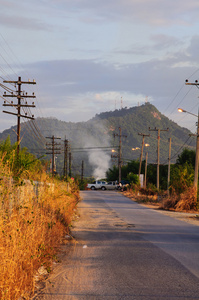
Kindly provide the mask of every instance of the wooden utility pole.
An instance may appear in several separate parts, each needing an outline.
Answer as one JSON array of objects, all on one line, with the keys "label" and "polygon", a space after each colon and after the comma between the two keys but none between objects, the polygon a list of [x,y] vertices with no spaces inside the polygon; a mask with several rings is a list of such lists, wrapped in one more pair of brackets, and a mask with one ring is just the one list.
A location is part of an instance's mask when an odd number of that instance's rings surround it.
[{"label": "wooden utility pole", "polygon": [[[194,187],[196,190],[196,194],[197,196],[198,184],[198,177],[199,161],[199,111],[198,109],[198,114],[197,118],[198,116],[197,129],[197,134],[190,134],[190,136],[194,136],[198,137],[196,139],[196,151],[195,162],[194,179]],[[188,113],[187,111],[183,110],[183,111]]]},{"label": "wooden utility pole", "polygon": [[121,174],[122,160],[122,141],[121,136],[122,138],[122,131],[120,126],[119,128],[119,182],[121,182]]},{"label": "wooden utility pole", "polygon": [[10,114],[17,116],[17,156],[19,155],[20,141],[20,132],[21,128],[20,123],[20,119],[21,117],[34,120],[34,116],[27,116],[26,114],[24,115],[21,114],[21,107],[35,107],[34,102],[30,105],[26,102],[22,104],[21,101],[22,99],[29,98],[36,98],[34,94],[34,93],[31,95],[27,95],[29,94],[23,92],[23,94],[22,95],[21,86],[23,84],[36,84],[35,80],[31,81],[21,81],[21,77],[18,77],[18,81],[2,81],[5,83],[12,83],[17,84],[18,88],[16,93],[6,94],[6,92],[4,92],[3,97],[15,97],[18,99],[18,103],[14,105],[12,100],[11,103],[5,103],[8,101],[4,101],[3,107],[4,106],[11,106],[16,108],[17,109],[17,113],[10,112],[6,111],[2,111],[5,113]]},{"label": "wooden utility pole", "polygon": [[72,175],[71,166],[72,168],[72,155],[70,151],[69,153],[69,177],[73,176]]},{"label": "wooden utility pole", "polygon": [[46,153],[47,154],[51,154],[52,156],[52,177],[54,177],[55,169],[55,154],[61,154],[61,148],[56,146],[60,146],[61,145],[60,143],[56,143],[55,140],[60,139],[62,138],[58,137],[54,137],[54,135],[51,137],[47,137],[45,138],[50,139],[53,141],[50,143],[45,144],[48,146],[50,146],[50,148],[47,148],[45,149],[51,151]]},{"label": "wooden utility pole", "polygon": [[64,178],[67,178],[68,172],[68,141],[69,140],[65,139],[64,144]]},{"label": "wooden utility pole", "polygon": [[139,181],[140,181],[141,167],[142,163],[142,159],[144,146],[144,139],[145,137],[149,137],[151,135],[147,134],[139,133],[137,134],[140,135],[143,137],[142,142],[141,152],[140,156],[139,171],[138,175],[139,177]]},{"label": "wooden utility pole", "polygon": [[168,166],[168,176],[167,189],[168,197],[170,194],[169,190],[170,184],[170,170],[171,156],[171,138],[168,139],[169,143],[169,151]]},{"label": "wooden utility pole", "polygon": [[[196,137],[197,135],[196,144],[196,151],[195,164],[194,181],[194,187],[196,191],[196,196],[197,198],[198,190],[198,178],[199,162],[199,108],[198,110],[198,114],[197,118],[198,116],[197,128],[197,132]],[[195,83],[189,83],[187,78],[185,81],[186,86],[187,85],[195,85],[199,90],[199,85],[198,80],[195,80]],[[188,111],[187,113],[189,113]]]},{"label": "wooden utility pole", "polygon": [[146,152],[146,156],[145,167],[145,173],[144,186],[145,190],[146,189],[146,185],[147,171],[147,164],[148,156],[148,152]]},{"label": "wooden utility pole", "polygon": [[158,139],[157,152],[157,190],[159,190],[159,166],[160,162],[159,161],[160,145],[160,132],[163,131],[168,131],[169,129],[170,128],[164,129],[157,129],[156,127],[153,129],[152,130],[149,126],[149,131],[156,131],[158,132],[157,141]]},{"label": "wooden utility pole", "polygon": [[122,159],[122,137],[127,137],[126,135],[122,135],[122,130],[120,126],[119,129],[119,134],[114,134],[114,137],[117,136],[119,137],[119,153],[118,160],[119,176],[119,184],[121,181],[121,175]]},{"label": "wooden utility pole", "polygon": [[199,112],[198,110],[198,115],[197,130],[197,134],[196,147],[196,151],[195,166],[194,181],[194,186],[196,190],[196,194],[197,196],[198,184],[198,172],[199,156]]},{"label": "wooden utility pole", "polygon": [[82,161],[81,174],[81,182],[83,182],[84,176],[84,161]]}]

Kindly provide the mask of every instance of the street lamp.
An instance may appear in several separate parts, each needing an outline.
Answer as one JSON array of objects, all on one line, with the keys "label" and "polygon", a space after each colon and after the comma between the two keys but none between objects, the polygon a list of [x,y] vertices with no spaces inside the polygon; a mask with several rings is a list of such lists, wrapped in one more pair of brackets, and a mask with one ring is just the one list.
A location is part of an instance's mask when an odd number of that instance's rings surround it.
[{"label": "street lamp", "polygon": [[198,117],[198,115],[192,113],[185,110],[181,108],[178,108],[178,111],[181,112],[187,113],[192,115],[196,117]]},{"label": "street lamp", "polygon": [[178,108],[179,113],[180,112],[184,112],[192,115],[198,118],[197,127],[197,132],[196,137],[197,135],[196,145],[196,149],[195,164],[194,181],[194,187],[196,190],[196,196],[197,198],[198,182],[198,172],[199,156],[199,112],[198,110],[198,115],[194,114],[180,108]]},{"label": "street lamp", "polygon": [[137,147],[136,148],[132,148],[132,151],[139,150],[141,148]]}]

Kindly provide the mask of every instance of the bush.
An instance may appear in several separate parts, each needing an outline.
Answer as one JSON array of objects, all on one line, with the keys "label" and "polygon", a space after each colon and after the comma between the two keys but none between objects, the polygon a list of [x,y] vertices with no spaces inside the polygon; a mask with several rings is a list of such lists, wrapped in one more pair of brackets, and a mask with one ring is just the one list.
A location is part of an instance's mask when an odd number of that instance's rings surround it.
[{"label": "bush", "polygon": [[148,183],[147,188],[140,188],[140,193],[144,195],[157,195],[158,191],[155,185],[151,184],[149,184]]},{"label": "bush", "polygon": [[163,201],[161,205],[161,208],[166,209],[173,209],[177,211],[182,211],[197,210],[198,208],[196,193],[196,192],[195,188],[191,187],[184,191],[186,192],[180,194],[174,193],[171,196],[164,200]]},{"label": "bush", "polygon": [[193,184],[194,174],[194,170],[191,164],[186,163],[183,165],[178,165],[172,166],[171,171],[171,185],[170,189],[171,193],[175,193],[180,194],[186,192]]}]

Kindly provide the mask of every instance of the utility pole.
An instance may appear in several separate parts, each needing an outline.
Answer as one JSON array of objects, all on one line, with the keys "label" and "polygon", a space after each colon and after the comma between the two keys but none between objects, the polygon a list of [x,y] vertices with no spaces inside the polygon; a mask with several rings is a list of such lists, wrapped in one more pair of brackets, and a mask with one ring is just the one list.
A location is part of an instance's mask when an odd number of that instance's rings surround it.
[{"label": "utility pole", "polygon": [[140,181],[141,167],[142,163],[142,159],[144,146],[144,139],[145,137],[149,137],[151,135],[147,134],[139,133],[137,134],[140,135],[143,137],[142,142],[141,152],[140,157],[139,171],[138,175],[139,177],[139,181]]},{"label": "utility pole", "polygon": [[17,113],[10,112],[6,111],[2,111],[5,113],[10,114],[17,116],[17,156],[19,156],[20,135],[21,126],[20,125],[20,119],[21,117],[29,119],[34,120],[34,115],[30,116],[27,116],[27,114],[23,115],[21,113],[21,107],[35,107],[34,103],[33,101],[32,105],[27,104],[27,102],[24,104],[21,103],[21,100],[25,98],[36,98],[34,94],[34,93],[31,95],[27,95],[29,94],[23,92],[23,94],[22,95],[21,85],[24,84],[36,84],[35,80],[31,81],[21,81],[21,77],[18,77],[18,81],[2,81],[5,83],[12,83],[17,84],[18,88],[17,92],[15,93],[17,94],[13,93],[7,95],[5,91],[3,97],[15,97],[18,99],[18,103],[14,105],[12,100],[8,105],[5,100],[3,106],[11,106],[16,108],[17,109]]},{"label": "utility pole", "polygon": [[46,146],[50,146],[50,148],[47,148],[45,149],[51,151],[45,154],[51,154],[52,156],[52,177],[54,177],[55,167],[55,154],[61,154],[61,148],[56,146],[62,145],[60,143],[56,143],[55,140],[60,139],[62,138],[58,137],[54,137],[54,135],[51,137],[46,137],[47,139],[51,139],[52,141],[51,143],[47,143]]},{"label": "utility pole", "polygon": [[197,137],[196,142],[196,149],[195,164],[194,179],[194,187],[196,190],[196,195],[197,197],[198,185],[198,177],[199,161],[199,108],[198,110],[198,115],[197,130],[197,134],[190,134],[190,136],[195,136]]},{"label": "utility pole", "polygon": [[64,178],[67,178],[68,172],[68,141],[66,138],[64,141]]},{"label": "utility pole", "polygon": [[70,178],[72,174],[71,170],[72,164],[72,155],[70,151],[69,153],[69,176]]},{"label": "utility pole", "polygon": [[169,193],[170,181],[170,170],[171,156],[171,138],[168,139],[169,143],[169,151],[168,166],[168,176],[167,187],[167,191],[169,197],[170,191]]},{"label": "utility pole", "polygon": [[194,181],[194,186],[196,189],[196,194],[197,196],[198,184],[198,172],[199,156],[199,112],[198,110],[198,115],[197,130],[197,135],[196,150],[195,168]]},{"label": "utility pole", "polygon": [[[197,199],[198,189],[198,173],[199,165],[198,167],[199,163],[199,108],[198,110],[198,117],[197,128],[197,132],[196,137],[197,135],[196,146],[196,151],[195,164],[194,181],[194,187],[196,190],[196,197]],[[195,83],[189,83],[187,78],[185,81],[186,86],[187,85],[195,85],[199,90],[199,85],[198,80],[195,80]]]},{"label": "utility pole", "polygon": [[81,174],[81,182],[83,182],[84,176],[84,161],[82,160]]},{"label": "utility pole", "polygon": [[119,155],[118,160],[119,176],[119,184],[121,181],[121,175],[122,159],[122,137],[127,137],[126,135],[122,135],[122,130],[120,126],[119,129],[119,134],[114,134],[114,137],[117,136],[119,137]]},{"label": "utility pole", "polygon": [[157,152],[157,190],[159,190],[159,166],[160,162],[159,161],[160,145],[160,132],[163,131],[168,131],[169,129],[170,128],[164,129],[157,129],[156,127],[153,129],[152,130],[149,126],[149,131],[156,131],[158,132],[157,141],[158,139]]},{"label": "utility pole", "polygon": [[146,156],[145,167],[145,173],[144,186],[145,190],[146,189],[146,185],[147,171],[147,166],[148,156],[148,152],[146,152]]}]

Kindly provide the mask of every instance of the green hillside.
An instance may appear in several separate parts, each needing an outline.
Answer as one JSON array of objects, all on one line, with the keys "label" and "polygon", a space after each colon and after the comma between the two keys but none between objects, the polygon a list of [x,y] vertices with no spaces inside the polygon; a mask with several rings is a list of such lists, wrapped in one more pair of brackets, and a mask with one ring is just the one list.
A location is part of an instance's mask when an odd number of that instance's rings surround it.
[{"label": "green hillside", "polygon": [[[140,149],[132,151],[132,148],[141,148],[142,138],[138,133],[146,134],[150,134],[150,137],[145,137],[145,143],[151,145],[144,149],[144,154],[143,159],[147,150],[148,152],[148,163],[157,163],[157,131],[149,131],[149,126],[152,130],[156,128],[162,130],[169,128],[169,131],[160,131],[160,163],[167,163],[169,149],[168,138],[172,138],[172,163],[176,160],[178,155],[185,146],[195,150],[195,138],[189,138],[189,145],[185,144],[191,132],[185,128],[181,127],[163,115],[149,102],[141,106],[101,113],[88,121],[75,123],[71,122],[65,122],[52,118],[37,118],[35,123],[44,137],[61,137],[62,141],[57,140],[62,146],[57,146],[63,148],[63,139],[68,139],[70,144],[72,156],[72,175],[81,174],[81,169],[82,161],[84,161],[84,176],[90,176],[94,173],[95,177],[99,176],[114,164],[117,164],[117,159],[111,159],[111,148],[119,146],[119,127],[121,128],[122,138],[122,152],[123,162],[139,159],[140,155]],[[46,143],[51,143],[50,139],[42,139],[32,122],[22,123],[21,130],[21,146],[28,148],[30,152],[36,154],[38,157],[46,153],[45,148]],[[5,140],[9,134],[13,144],[16,140],[16,126],[6,130],[0,134],[0,140]],[[63,173],[63,165],[64,157],[63,153],[56,155],[57,168],[58,173]],[[45,156],[50,159],[50,155]]]}]

